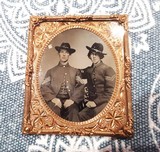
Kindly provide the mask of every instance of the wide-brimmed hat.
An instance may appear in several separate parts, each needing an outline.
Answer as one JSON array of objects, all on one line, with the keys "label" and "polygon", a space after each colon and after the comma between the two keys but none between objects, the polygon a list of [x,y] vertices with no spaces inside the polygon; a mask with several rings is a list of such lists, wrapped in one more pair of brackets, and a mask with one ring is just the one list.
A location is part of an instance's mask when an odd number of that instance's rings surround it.
[{"label": "wide-brimmed hat", "polygon": [[94,52],[104,55],[106,55],[106,53],[103,53],[103,45],[100,43],[94,43],[91,47],[87,46],[85,47],[91,52],[89,53]]},{"label": "wide-brimmed hat", "polygon": [[64,43],[64,42],[60,45],[62,46],[55,46],[55,48],[59,53],[61,49],[64,49],[68,51],[70,55],[71,54],[74,53],[76,50],[72,48],[71,48],[69,43]]}]

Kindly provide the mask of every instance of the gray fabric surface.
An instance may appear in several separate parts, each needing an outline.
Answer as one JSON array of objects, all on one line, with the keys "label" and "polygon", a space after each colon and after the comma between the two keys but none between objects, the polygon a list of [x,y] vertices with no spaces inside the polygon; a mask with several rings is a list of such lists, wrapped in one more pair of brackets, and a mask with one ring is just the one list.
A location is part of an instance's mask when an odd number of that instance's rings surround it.
[{"label": "gray fabric surface", "polygon": [[[160,0],[94,0],[28,0],[0,0],[0,142],[0,151],[11,152],[15,152],[28,151],[32,152],[67,151],[71,152],[86,151],[90,152],[113,151],[135,151],[139,152],[148,151],[146,152],[160,151],[160,68],[159,60],[160,58],[160,50],[159,52],[160,42],[159,38],[160,32]],[[27,42],[29,19],[30,15],[62,15],[66,14],[70,15],[75,14],[112,14],[114,13],[129,14],[129,28],[130,46],[132,66],[132,91],[134,119],[134,124],[135,134],[133,138],[129,139],[115,139],[108,137],[100,137],[94,136],[90,137],[62,135],[46,135],[42,136],[34,135],[22,135],[21,128],[23,114],[24,98],[24,80],[27,55]]]}]

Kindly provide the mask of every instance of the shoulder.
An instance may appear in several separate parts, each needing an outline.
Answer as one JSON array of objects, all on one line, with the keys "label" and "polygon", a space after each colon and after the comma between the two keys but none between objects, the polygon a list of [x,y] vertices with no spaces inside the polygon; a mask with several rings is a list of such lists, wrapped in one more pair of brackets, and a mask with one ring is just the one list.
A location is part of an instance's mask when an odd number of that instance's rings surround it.
[{"label": "shoulder", "polygon": [[102,62],[100,65],[100,67],[106,69],[110,68],[110,67]]},{"label": "shoulder", "polygon": [[99,70],[103,71],[103,72],[106,82],[110,82],[114,83],[115,81],[116,76],[115,72],[113,68],[103,63],[102,63],[100,67],[102,68]]},{"label": "shoulder", "polygon": [[70,72],[73,73],[80,73],[80,70],[71,66],[69,66]]},{"label": "shoulder", "polygon": [[53,72],[59,67],[57,66],[54,67],[50,69],[46,72],[46,77],[50,76],[52,72]]},{"label": "shoulder", "polygon": [[70,70],[77,71],[78,69],[73,67],[69,65]]},{"label": "shoulder", "polygon": [[114,75],[115,74],[115,70],[111,67],[108,66],[107,68],[107,72],[111,73],[110,74],[110,75]]},{"label": "shoulder", "polygon": [[107,75],[114,75],[115,73],[114,69],[111,67],[103,63],[102,62],[101,68],[105,71]]},{"label": "shoulder", "polygon": [[106,69],[107,70],[113,70],[113,68],[112,67],[107,65],[103,63],[102,62],[101,67],[102,67]]}]

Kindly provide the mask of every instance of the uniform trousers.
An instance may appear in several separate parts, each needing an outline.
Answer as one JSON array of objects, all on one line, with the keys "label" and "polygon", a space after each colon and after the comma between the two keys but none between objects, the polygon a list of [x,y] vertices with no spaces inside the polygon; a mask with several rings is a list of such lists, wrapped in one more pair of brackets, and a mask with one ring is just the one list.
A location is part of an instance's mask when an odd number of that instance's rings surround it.
[{"label": "uniform trousers", "polygon": [[62,102],[62,107],[60,108],[53,103],[54,102],[49,101],[48,104],[48,105],[52,110],[52,111],[58,115],[59,116],[69,121],[78,122],[79,122],[78,111],[79,113],[79,108],[77,104],[75,103],[74,103],[68,107],[66,108],[65,109],[63,105],[64,101],[60,101]]}]

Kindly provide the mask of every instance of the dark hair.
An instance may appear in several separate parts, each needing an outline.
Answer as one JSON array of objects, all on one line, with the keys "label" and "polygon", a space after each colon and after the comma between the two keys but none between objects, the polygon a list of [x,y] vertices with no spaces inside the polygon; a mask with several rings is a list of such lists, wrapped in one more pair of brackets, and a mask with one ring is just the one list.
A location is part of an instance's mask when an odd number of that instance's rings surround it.
[{"label": "dark hair", "polygon": [[[101,53],[97,52],[95,52],[100,58],[101,59],[105,58],[103,57],[105,56]],[[93,52],[94,51],[89,51],[88,56],[89,60],[90,58],[90,57]]]}]

